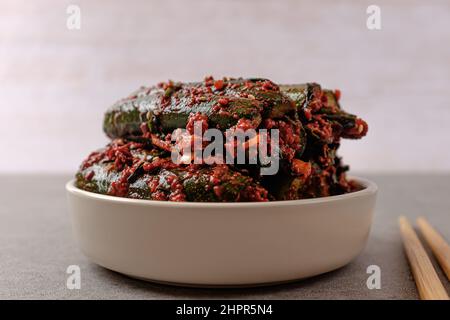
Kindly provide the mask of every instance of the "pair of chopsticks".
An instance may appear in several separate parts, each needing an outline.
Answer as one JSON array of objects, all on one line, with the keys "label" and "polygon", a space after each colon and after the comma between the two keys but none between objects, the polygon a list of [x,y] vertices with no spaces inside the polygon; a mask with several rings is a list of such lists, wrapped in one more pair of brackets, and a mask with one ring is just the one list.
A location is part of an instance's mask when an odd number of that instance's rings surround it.
[{"label": "pair of chopsticks", "polygon": [[[419,293],[421,300],[449,300],[449,297],[434,268],[423,246],[414,230],[406,217],[402,216],[399,219],[400,230],[402,235],[404,246]],[[423,237],[431,249],[438,262],[445,273],[450,282],[450,246],[438,232],[429,224],[425,218],[421,217],[416,221]]]}]

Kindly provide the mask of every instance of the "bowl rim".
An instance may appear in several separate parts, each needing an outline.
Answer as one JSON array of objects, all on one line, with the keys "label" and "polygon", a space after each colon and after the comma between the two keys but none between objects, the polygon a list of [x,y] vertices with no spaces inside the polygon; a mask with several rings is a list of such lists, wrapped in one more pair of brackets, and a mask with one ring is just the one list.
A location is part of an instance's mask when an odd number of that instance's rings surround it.
[{"label": "bowl rim", "polygon": [[65,186],[67,193],[85,198],[120,204],[143,206],[175,207],[182,208],[232,208],[265,207],[296,206],[341,201],[369,196],[377,193],[378,189],[377,185],[373,182],[367,179],[349,175],[348,180],[354,180],[365,188],[354,192],[338,195],[310,199],[290,200],[284,200],[264,202],[179,202],[141,199],[133,199],[100,194],[80,189],[75,186],[75,178],[68,181]]}]

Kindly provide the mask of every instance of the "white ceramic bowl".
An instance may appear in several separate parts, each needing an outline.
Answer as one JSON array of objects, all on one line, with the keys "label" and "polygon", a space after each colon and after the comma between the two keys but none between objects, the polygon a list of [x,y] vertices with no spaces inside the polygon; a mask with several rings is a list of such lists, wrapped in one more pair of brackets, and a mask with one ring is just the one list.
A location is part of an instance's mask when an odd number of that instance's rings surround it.
[{"label": "white ceramic bowl", "polygon": [[314,199],[257,203],[184,203],[128,199],[97,194],[77,189],[71,180],[66,186],[75,235],[84,254],[94,262],[104,267],[133,277],[154,281],[195,286],[247,286],[296,280],[330,271],[346,265],[361,252],[367,241],[373,216],[377,187],[373,182],[359,178],[352,178],[365,187],[362,191],[341,195]]}]

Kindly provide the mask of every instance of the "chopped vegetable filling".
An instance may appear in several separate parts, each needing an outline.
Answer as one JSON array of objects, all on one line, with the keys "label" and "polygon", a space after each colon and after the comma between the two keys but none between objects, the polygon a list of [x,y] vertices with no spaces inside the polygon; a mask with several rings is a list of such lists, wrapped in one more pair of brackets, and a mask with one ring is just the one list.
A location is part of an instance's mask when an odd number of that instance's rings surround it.
[{"label": "chopped vegetable filling", "polygon": [[[278,85],[267,79],[243,79],[206,77],[204,81],[196,83],[164,82],[152,87],[143,87],[126,98],[115,103],[105,114],[103,126],[105,132],[112,140],[105,148],[94,152],[84,161],[76,175],[76,186],[88,191],[122,197],[170,201],[221,202],[291,200],[329,196],[355,191],[359,187],[345,177],[348,166],[343,165],[337,154],[341,138],[358,139],[366,135],[368,130],[367,122],[342,110],[339,103],[341,92],[322,89],[319,84],[311,83],[296,85]],[[258,169],[266,165],[258,161],[245,164],[216,162],[212,164],[205,160],[194,162],[194,157],[182,155],[184,160],[179,163],[172,162],[171,153],[176,142],[190,148],[194,145],[198,134],[202,135],[209,129],[216,129],[225,137],[227,132],[254,130],[278,130],[279,169],[275,175],[262,175]],[[251,156],[250,148],[263,142],[261,135],[257,134],[247,139],[243,144],[247,157]],[[235,150],[237,144],[224,143],[224,147]],[[204,141],[199,145],[203,152],[207,145]],[[208,159],[220,157],[216,153]],[[268,145],[272,139],[269,134]]]}]

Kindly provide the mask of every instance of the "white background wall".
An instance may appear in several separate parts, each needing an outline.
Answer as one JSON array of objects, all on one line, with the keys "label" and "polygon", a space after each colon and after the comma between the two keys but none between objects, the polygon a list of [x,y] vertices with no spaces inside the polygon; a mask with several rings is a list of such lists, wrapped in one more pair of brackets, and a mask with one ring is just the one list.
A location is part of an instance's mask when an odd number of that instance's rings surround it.
[{"label": "white background wall", "polygon": [[[104,145],[107,141],[101,130],[102,114],[109,105],[143,84],[152,84],[166,79],[185,80],[198,80],[209,74],[217,76],[261,76],[282,83],[316,81],[329,88],[340,88],[343,92],[342,103],[346,109],[366,119],[370,126],[369,135],[361,141],[345,141],[340,152],[355,171],[450,171],[450,1],[380,1],[227,1],[223,0],[165,1],[33,1],[1,0],[0,7],[0,172],[74,172],[80,162],[90,151]],[[366,9],[369,4],[378,4],[382,11],[382,31],[369,31],[366,27]],[[81,7],[81,31],[69,31],[66,27],[66,8],[71,3]]]}]

